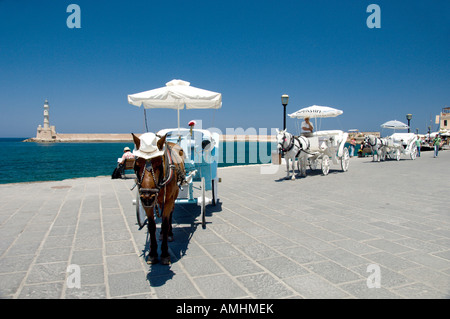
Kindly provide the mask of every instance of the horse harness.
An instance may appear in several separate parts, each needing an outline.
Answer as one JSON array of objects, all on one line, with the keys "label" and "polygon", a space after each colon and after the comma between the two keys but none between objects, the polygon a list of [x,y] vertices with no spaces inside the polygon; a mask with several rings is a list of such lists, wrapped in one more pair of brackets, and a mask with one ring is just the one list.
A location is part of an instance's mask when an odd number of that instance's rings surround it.
[{"label": "horse harness", "polygon": [[367,142],[372,148],[377,145],[378,141],[380,141],[381,146],[384,146],[385,145],[382,139],[379,139],[379,138],[375,136],[375,144],[371,144],[370,139],[369,137],[367,140]]}]

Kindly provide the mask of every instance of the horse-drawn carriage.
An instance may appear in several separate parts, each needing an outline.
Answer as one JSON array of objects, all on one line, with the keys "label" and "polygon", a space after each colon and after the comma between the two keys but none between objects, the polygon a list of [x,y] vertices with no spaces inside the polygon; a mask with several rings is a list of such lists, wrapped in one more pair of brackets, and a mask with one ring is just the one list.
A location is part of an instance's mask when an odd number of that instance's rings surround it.
[{"label": "horse-drawn carriage", "polygon": [[[157,253],[156,228],[155,216],[161,211],[162,224],[161,229],[161,263],[169,265],[170,261],[167,242],[173,240],[172,223],[172,215],[176,204],[195,203],[201,207],[202,227],[206,226],[205,213],[207,204],[216,204],[218,180],[217,172],[219,143],[219,135],[206,130],[194,129],[194,123],[189,123],[190,129],[180,128],[180,122],[179,111],[185,107],[189,109],[216,109],[222,106],[222,94],[192,87],[188,81],[172,80],[164,87],[128,96],[128,103],[146,108],[171,108],[177,110],[178,118],[178,128],[161,130],[156,133],[144,133],[139,138],[133,135],[135,146],[133,153],[137,156],[135,165],[137,192],[135,201],[138,224],[142,229],[147,219],[150,238],[150,250],[147,262],[151,264],[158,262]],[[194,187],[200,191],[200,197],[194,197]],[[206,196],[207,190],[212,192],[211,199]],[[195,181],[201,184],[197,187],[193,186]]]},{"label": "horse-drawn carriage", "polygon": [[[328,130],[318,131],[304,135],[294,136],[285,130],[282,131],[277,131],[277,139],[279,151],[283,152],[285,156],[287,172],[287,177],[290,178],[289,161],[292,160],[292,169],[294,173],[295,160],[297,159],[297,166],[301,176],[306,176],[306,166],[309,166],[311,170],[316,170],[320,165],[323,175],[328,175],[331,163],[336,164],[340,164],[342,171],[347,171],[349,166],[349,153],[345,145],[349,133],[338,130]],[[343,113],[342,111],[332,108],[320,106],[312,106],[301,110],[289,115],[292,118],[316,118],[335,117]],[[295,180],[295,172],[291,178]]]},{"label": "horse-drawn carriage", "polygon": [[[377,160],[394,159],[398,161],[401,159],[402,154],[409,156],[413,161],[417,156],[417,148],[416,144],[417,136],[413,133],[395,133],[387,137],[381,138],[371,135],[365,136],[365,143],[371,147],[373,152],[373,160],[375,160],[375,156],[377,156]],[[397,121],[389,121],[380,126],[384,128],[403,129],[408,129],[407,125]]]},{"label": "horse-drawn carriage", "polygon": [[401,160],[400,159],[403,154],[410,157],[411,161],[415,159],[417,155],[417,149],[416,142],[417,138],[415,134],[411,133],[394,133],[394,134],[386,138],[387,144],[384,148],[383,154],[391,159]]},{"label": "horse-drawn carriage", "polygon": [[333,164],[337,165],[339,164],[343,172],[348,171],[349,163],[349,158],[350,158],[348,150],[345,146],[346,140],[347,142],[348,133],[338,130],[331,130],[327,131],[318,131],[311,134],[314,136],[308,137],[310,145],[307,158],[309,167],[314,170],[320,165],[323,175],[328,175],[330,168],[330,159]]}]

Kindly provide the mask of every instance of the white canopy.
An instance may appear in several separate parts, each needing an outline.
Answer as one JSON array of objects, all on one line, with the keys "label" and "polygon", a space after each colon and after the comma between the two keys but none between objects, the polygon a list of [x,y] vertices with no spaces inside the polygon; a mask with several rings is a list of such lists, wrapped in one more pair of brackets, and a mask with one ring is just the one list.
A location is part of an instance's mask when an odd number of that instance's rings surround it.
[{"label": "white canopy", "polygon": [[446,137],[450,136],[450,130],[441,129],[439,132],[440,135]]},{"label": "white canopy", "polygon": [[219,109],[222,105],[222,94],[190,86],[190,82],[175,79],[166,83],[165,87],[155,89],[139,93],[128,95],[128,103],[140,107],[142,104],[146,109],[151,108],[162,108],[183,109],[186,105],[186,109]]},{"label": "white canopy", "polygon": [[342,112],[344,111],[333,108],[325,106],[324,106],[312,105],[314,106],[307,107],[299,110],[291,114],[289,114],[289,117],[294,118],[303,119],[307,117],[312,118],[319,118],[336,117],[344,113]]},{"label": "white canopy", "polygon": [[391,121],[386,122],[380,126],[383,128],[396,129],[408,129],[409,127],[409,126],[399,121],[395,120],[391,120]]}]

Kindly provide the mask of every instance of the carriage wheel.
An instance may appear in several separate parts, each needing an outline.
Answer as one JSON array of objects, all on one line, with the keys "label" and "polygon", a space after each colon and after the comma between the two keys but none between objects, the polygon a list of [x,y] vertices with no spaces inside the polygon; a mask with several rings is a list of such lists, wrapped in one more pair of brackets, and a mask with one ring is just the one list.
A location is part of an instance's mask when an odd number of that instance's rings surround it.
[{"label": "carriage wheel", "polygon": [[348,170],[349,164],[349,157],[350,159],[349,153],[347,148],[344,148],[343,154],[341,158],[341,167],[344,172],[346,172]]},{"label": "carriage wheel", "polygon": [[323,175],[328,175],[330,167],[330,161],[328,155],[325,155],[322,159],[322,171]]},{"label": "carriage wheel", "polygon": [[212,182],[212,205],[215,206],[216,206],[217,198],[217,194],[218,182],[217,178],[213,178],[211,182]]},{"label": "carriage wheel", "polygon": [[201,204],[202,227],[204,230],[206,227],[206,215],[205,217],[206,211],[206,196],[205,183],[205,179],[203,176],[201,179],[202,201]]},{"label": "carriage wheel", "polygon": [[137,191],[136,202],[136,212],[137,222],[140,228],[142,228],[145,226],[147,218],[146,214],[141,202],[139,194],[139,191]]}]

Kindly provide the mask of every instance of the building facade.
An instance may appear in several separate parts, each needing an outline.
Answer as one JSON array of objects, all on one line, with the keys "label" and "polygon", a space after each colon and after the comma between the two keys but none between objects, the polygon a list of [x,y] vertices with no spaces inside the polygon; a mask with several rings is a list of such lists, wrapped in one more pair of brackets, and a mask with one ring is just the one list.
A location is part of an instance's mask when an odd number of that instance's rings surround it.
[{"label": "building facade", "polygon": [[443,108],[441,113],[440,116],[440,129],[443,130],[450,130],[450,107],[447,107]]}]

